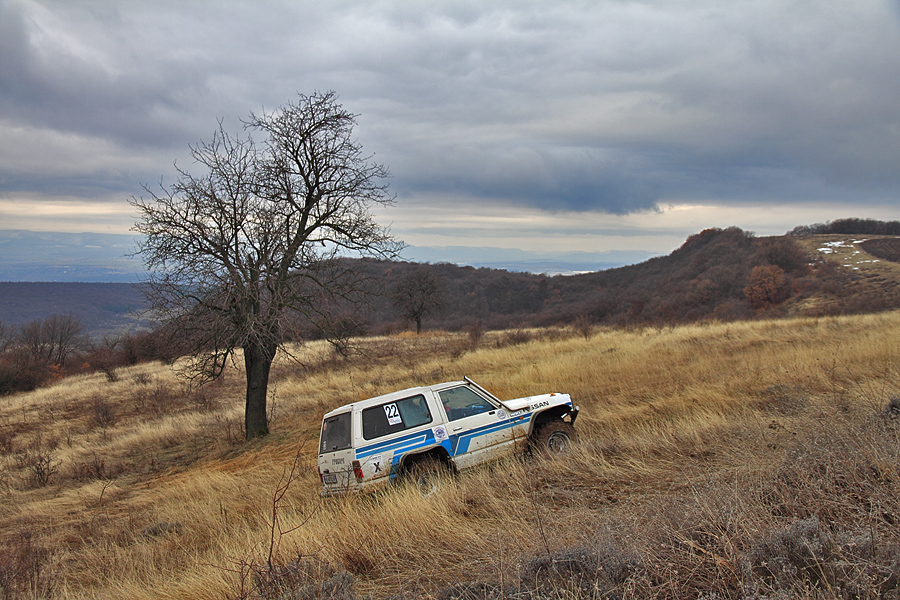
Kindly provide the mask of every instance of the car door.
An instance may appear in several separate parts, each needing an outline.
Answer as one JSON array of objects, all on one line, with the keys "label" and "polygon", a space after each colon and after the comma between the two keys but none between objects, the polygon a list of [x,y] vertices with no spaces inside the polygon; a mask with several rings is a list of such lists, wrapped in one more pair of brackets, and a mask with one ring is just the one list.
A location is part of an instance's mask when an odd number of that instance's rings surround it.
[{"label": "car door", "polygon": [[468,386],[462,385],[437,392],[448,420],[448,431],[452,455],[457,468],[461,470],[502,456],[512,451],[514,438],[511,429],[511,422],[506,411]]},{"label": "car door", "polygon": [[347,410],[341,413],[328,415],[323,419],[318,460],[318,468],[326,494],[345,492],[356,487],[357,483],[354,477],[353,468],[354,451],[352,446],[351,411]]}]

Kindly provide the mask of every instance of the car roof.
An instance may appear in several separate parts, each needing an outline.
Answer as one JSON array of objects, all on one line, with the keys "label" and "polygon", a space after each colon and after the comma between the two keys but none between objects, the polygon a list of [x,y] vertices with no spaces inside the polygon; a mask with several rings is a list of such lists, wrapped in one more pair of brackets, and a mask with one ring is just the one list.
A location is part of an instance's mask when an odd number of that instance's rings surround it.
[{"label": "car roof", "polygon": [[423,393],[425,391],[439,391],[448,388],[463,385],[468,385],[467,381],[450,381],[447,382],[425,386],[414,387],[396,391],[374,397],[343,405],[332,410],[325,414],[323,418],[328,418],[337,414],[348,411],[354,408],[362,409],[393,400],[398,400]]}]

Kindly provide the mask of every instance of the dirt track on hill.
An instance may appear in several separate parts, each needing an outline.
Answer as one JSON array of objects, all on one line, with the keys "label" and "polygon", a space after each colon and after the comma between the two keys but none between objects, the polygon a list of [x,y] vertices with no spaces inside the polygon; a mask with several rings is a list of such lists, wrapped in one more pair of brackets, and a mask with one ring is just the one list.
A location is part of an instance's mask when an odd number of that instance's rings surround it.
[{"label": "dirt track on hill", "polygon": [[868,240],[859,244],[862,249],[876,258],[893,262],[900,263],[900,238],[884,238]]}]

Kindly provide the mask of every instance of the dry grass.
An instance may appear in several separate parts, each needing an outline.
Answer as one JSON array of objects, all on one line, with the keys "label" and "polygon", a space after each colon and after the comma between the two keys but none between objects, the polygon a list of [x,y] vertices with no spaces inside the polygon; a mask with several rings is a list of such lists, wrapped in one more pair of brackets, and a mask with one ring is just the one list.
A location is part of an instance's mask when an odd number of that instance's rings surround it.
[{"label": "dry grass", "polygon": [[833,260],[845,267],[854,270],[865,271],[870,274],[887,276],[893,280],[900,274],[900,267],[897,263],[881,259],[868,253],[860,243],[867,240],[896,240],[896,236],[872,235],[859,235],[825,234],[821,235],[798,236],[791,238],[813,256],[820,258]]},{"label": "dry grass", "polygon": [[[116,383],[101,375],[76,377],[45,389],[0,399],[0,597],[119,598],[417,598],[628,598],[897,597],[900,579],[900,416],[898,364],[900,314],[710,325],[626,331],[599,330],[587,337],[573,330],[521,331],[472,337],[447,333],[363,340],[359,356],[338,360],[323,345],[298,348],[306,367],[281,360],[274,370],[272,436],[249,445],[240,441],[243,384],[238,366],[211,389],[190,390],[164,365],[143,365],[122,371]],[[319,498],[315,454],[320,415],[338,404],[406,387],[460,378],[466,374],[505,398],[551,391],[569,392],[583,408],[577,426],[582,441],[571,456],[554,460],[511,460],[460,477],[428,500],[401,486],[356,498]]]}]

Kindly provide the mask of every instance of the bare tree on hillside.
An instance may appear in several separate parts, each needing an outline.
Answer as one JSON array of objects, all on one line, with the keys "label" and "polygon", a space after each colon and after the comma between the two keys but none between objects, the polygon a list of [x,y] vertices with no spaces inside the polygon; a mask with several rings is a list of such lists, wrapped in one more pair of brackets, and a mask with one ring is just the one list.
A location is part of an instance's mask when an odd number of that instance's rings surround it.
[{"label": "bare tree on hillside", "polygon": [[397,307],[403,316],[415,321],[417,329],[417,334],[421,334],[423,328],[422,322],[425,315],[435,312],[443,305],[440,284],[434,274],[423,268],[419,267],[403,275],[393,291],[393,296]]},{"label": "bare tree on hillside", "polygon": [[54,314],[42,320],[38,319],[25,324],[20,329],[18,339],[33,359],[52,365],[64,365],[66,360],[81,344],[83,340],[82,332],[83,328],[79,320],[71,315],[60,315]]},{"label": "bare tree on hillside", "polygon": [[150,197],[131,200],[142,216],[133,229],[144,236],[139,248],[150,271],[150,297],[153,307],[192,342],[193,356],[191,375],[200,382],[218,377],[235,349],[242,349],[246,375],[245,433],[248,440],[268,433],[266,404],[269,371],[277,351],[303,320],[323,322],[327,334],[327,305],[334,296],[354,300],[355,287],[338,257],[342,251],[393,258],[400,248],[387,229],[377,225],[370,211],[372,204],[386,205],[394,202],[384,182],[389,170],[362,154],[360,145],[351,138],[356,116],[343,109],[333,92],[304,96],[271,113],[250,116],[245,129],[265,135],[258,145],[252,137],[232,137],[220,127],[210,140],[190,149],[194,160],[204,173],[196,175],[178,168],[178,181],[158,194],[146,189]]},{"label": "bare tree on hillside", "polygon": [[11,345],[15,337],[13,328],[0,321],[0,353],[5,352]]}]

